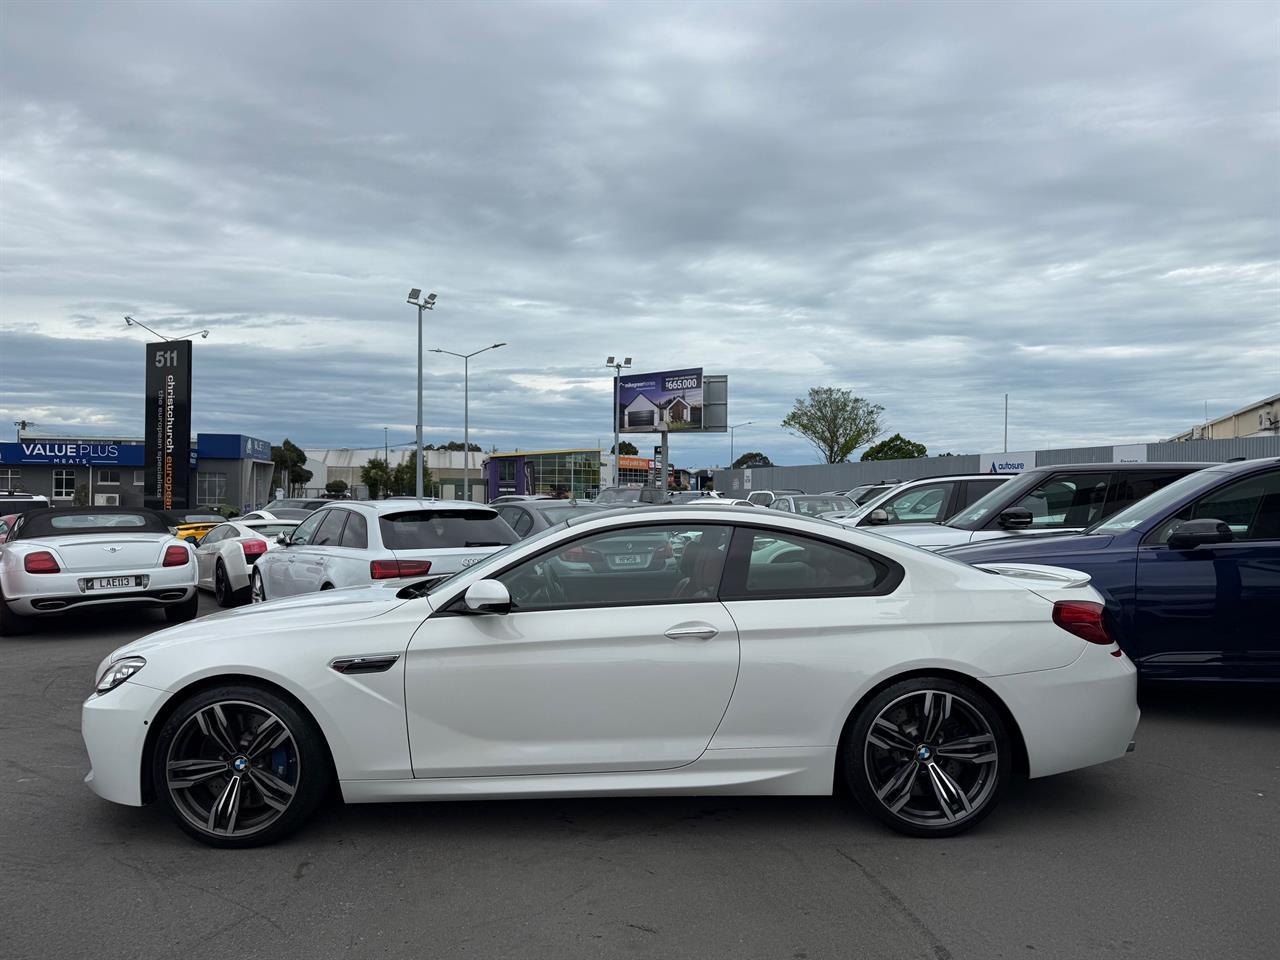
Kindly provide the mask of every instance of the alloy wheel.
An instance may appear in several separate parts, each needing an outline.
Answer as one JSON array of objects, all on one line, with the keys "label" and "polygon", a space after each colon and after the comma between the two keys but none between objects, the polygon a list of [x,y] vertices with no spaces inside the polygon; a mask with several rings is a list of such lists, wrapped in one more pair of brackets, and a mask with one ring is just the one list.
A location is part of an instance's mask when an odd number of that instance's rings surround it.
[{"label": "alloy wheel", "polygon": [[878,802],[894,817],[920,828],[957,826],[978,814],[990,800],[999,778],[999,749],[996,736],[980,709],[955,692],[926,689],[911,692],[892,701],[877,714],[866,733],[863,756],[867,780]]},{"label": "alloy wheel", "polygon": [[300,783],[301,767],[299,751],[292,732],[278,716],[257,703],[227,699],[203,706],[185,721],[171,741],[165,763],[166,786],[176,809],[195,829],[219,838],[249,837],[270,827],[290,808]]},{"label": "alloy wheel", "polygon": [[225,570],[220,561],[215,568],[215,600],[221,606],[226,606],[229,600],[227,594],[227,586]]}]

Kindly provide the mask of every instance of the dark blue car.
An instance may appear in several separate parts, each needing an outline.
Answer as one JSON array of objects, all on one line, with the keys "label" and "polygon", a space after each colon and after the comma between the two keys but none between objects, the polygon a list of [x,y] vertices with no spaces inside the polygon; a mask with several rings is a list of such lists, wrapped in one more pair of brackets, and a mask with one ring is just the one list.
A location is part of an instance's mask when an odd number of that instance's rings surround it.
[{"label": "dark blue car", "polygon": [[1280,681],[1280,460],[1266,459],[1216,465],[1186,476],[1077,535],[1016,538],[954,547],[938,552],[969,564],[1000,561],[1054,565],[1086,572],[1107,599],[1108,627],[1145,679]]}]

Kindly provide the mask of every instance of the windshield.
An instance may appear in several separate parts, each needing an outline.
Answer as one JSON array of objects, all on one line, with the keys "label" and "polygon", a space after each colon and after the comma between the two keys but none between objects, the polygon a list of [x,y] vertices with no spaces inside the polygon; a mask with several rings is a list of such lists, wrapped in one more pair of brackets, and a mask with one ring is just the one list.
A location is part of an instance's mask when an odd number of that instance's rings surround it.
[{"label": "windshield", "polygon": [[1197,471],[1181,477],[1148,496],[1089,528],[1084,532],[1091,534],[1116,535],[1124,532],[1163,512],[1187,493],[1194,491],[1205,484],[1204,471]]},{"label": "windshield", "polygon": [[379,525],[384,546],[392,550],[415,550],[509,545],[519,539],[511,528],[495,512],[475,510],[414,510],[386,515],[379,518]]},{"label": "windshield", "polygon": [[1011,503],[1018,503],[1022,497],[1044,479],[1045,473],[1031,471],[1003,484],[975,502],[969,507],[954,516],[946,525],[960,529],[973,530],[977,529],[996,511]]},{"label": "windshield", "polygon": [[538,513],[550,523],[557,524],[570,518],[600,511],[601,507],[594,504],[555,504],[557,505],[540,506],[536,508]]},{"label": "windshield", "polygon": [[818,516],[819,514],[850,509],[851,501],[844,497],[795,497],[793,501],[796,512],[807,516]]},{"label": "windshield", "polygon": [[863,505],[889,491],[895,488],[893,485],[874,485],[860,488],[856,488],[846,496],[858,505]]},{"label": "windshield", "polygon": [[286,523],[252,522],[247,524],[254,533],[269,537],[277,536],[283,533],[291,533],[298,524],[292,522]]},{"label": "windshield", "polygon": [[629,503],[639,503],[641,499],[641,491],[637,489],[607,489],[600,492],[600,493],[594,502],[598,504]]}]

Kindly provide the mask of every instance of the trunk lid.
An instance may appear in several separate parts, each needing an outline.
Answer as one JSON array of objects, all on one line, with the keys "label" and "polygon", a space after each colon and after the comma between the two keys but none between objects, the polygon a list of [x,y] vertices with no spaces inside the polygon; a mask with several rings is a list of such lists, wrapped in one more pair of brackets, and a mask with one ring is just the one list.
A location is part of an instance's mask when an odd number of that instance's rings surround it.
[{"label": "trunk lid", "polygon": [[1091,576],[1087,573],[1065,568],[1037,564],[993,561],[974,564],[975,568],[980,569],[1023,587],[1051,602],[1066,600],[1100,601],[1100,597],[1090,586]]},{"label": "trunk lid", "polygon": [[438,548],[424,549],[403,549],[391,551],[394,557],[398,560],[431,561],[430,576],[444,575],[458,572],[494,553],[506,547],[503,546],[487,546],[481,547]]},{"label": "trunk lid", "polygon": [[30,542],[32,547],[40,546],[50,550],[59,558],[61,568],[68,572],[109,572],[153,569],[159,566],[164,544],[173,540],[166,534],[114,534],[73,535]]}]

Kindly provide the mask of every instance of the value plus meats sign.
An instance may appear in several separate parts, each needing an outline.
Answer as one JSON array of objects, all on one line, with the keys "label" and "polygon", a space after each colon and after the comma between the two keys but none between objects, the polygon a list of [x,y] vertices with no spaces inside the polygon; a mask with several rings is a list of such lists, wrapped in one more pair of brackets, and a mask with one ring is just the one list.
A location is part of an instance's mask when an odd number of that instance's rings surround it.
[{"label": "value plus meats sign", "polygon": [[146,344],[145,455],[145,474],[144,504],[150,508],[164,510],[189,507],[191,383],[192,373],[192,343],[186,340]]}]

